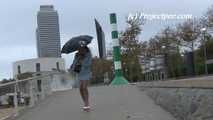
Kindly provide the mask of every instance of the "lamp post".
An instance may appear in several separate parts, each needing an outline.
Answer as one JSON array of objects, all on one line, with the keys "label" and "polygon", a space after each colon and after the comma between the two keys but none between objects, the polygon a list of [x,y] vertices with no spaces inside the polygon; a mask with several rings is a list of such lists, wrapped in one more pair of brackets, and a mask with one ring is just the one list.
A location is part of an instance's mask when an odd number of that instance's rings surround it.
[{"label": "lamp post", "polygon": [[164,77],[163,79],[167,78],[166,79],[168,78],[168,55],[166,50],[166,46],[164,44],[161,48],[163,49],[164,57],[164,74],[165,72]]},{"label": "lamp post", "polygon": [[208,75],[208,71],[207,62],[207,56],[206,52],[207,54],[206,47],[206,43],[205,36],[207,29],[206,28],[202,28],[200,31],[202,32],[203,37],[202,37],[204,44],[203,43],[204,49],[203,47],[204,51],[203,49],[204,53],[204,57],[205,67],[205,74]]}]

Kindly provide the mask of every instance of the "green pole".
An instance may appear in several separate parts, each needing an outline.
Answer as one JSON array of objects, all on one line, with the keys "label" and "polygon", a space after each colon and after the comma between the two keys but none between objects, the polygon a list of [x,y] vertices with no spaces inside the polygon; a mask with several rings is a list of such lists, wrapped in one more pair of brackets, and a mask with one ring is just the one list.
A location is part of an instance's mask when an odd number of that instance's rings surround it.
[{"label": "green pole", "polygon": [[111,33],[113,44],[113,57],[114,65],[115,73],[115,77],[111,83],[111,85],[123,85],[128,84],[128,81],[124,78],[122,74],[122,70],[121,59],[120,46],[118,38],[117,22],[116,15],[115,13],[111,13],[110,16],[110,22],[112,30]]}]

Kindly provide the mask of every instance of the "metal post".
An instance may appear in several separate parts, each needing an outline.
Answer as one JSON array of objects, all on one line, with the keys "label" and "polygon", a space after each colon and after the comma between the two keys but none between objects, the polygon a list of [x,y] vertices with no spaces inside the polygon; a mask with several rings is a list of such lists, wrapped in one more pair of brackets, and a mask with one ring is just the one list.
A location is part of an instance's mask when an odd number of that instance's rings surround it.
[{"label": "metal post", "polygon": [[33,80],[31,80],[29,81],[30,85],[29,88],[30,86],[29,90],[30,89],[29,93],[30,91],[30,107],[33,107],[35,104],[34,94],[33,91],[34,93],[33,86]]},{"label": "metal post", "polygon": [[46,83],[45,82],[48,82],[46,81],[44,82],[45,79],[44,77],[42,80],[41,78],[41,92],[40,90],[41,94],[41,98],[42,100],[45,99],[45,95],[47,91],[46,90]]},{"label": "metal post", "polygon": [[[52,88],[51,84],[53,80],[54,76],[52,75],[50,75],[50,80],[48,84],[49,84],[49,91],[48,95],[51,95],[52,93]],[[65,75],[65,74],[64,73],[64,75]],[[70,75],[70,74],[69,73],[69,75]]]},{"label": "metal post", "polygon": [[206,44],[205,36],[205,32],[203,32],[203,36],[204,48],[204,55],[205,69],[205,74],[208,75],[208,70],[207,61],[207,57]]},{"label": "metal post", "polygon": [[165,64],[164,62],[165,66],[164,65],[165,68],[165,74],[164,78],[167,79],[169,76],[169,72],[168,59],[168,53],[165,53],[165,58],[164,56],[165,62],[164,60]]},{"label": "metal post", "polygon": [[118,38],[117,23],[116,15],[115,13],[111,13],[110,16],[110,22],[112,29],[112,30],[111,34],[114,45],[113,43],[113,55],[114,65],[115,73],[115,77],[111,83],[111,85],[119,85],[128,84],[128,81],[123,77],[122,72],[121,59],[120,46]]},{"label": "metal post", "polygon": [[17,91],[18,85],[17,78],[15,78],[16,83],[14,85],[14,100],[13,98],[14,106],[14,115],[15,117],[18,116],[18,103],[17,94],[18,96]]}]

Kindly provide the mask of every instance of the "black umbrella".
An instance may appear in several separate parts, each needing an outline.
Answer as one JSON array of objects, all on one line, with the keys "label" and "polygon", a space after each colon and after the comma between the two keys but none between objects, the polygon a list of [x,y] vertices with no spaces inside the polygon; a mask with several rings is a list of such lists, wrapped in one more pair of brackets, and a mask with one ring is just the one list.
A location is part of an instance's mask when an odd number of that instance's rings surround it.
[{"label": "black umbrella", "polygon": [[79,49],[79,47],[87,45],[92,42],[93,37],[88,35],[83,35],[75,37],[74,37],[69,40],[63,47],[61,53],[65,53],[68,54],[75,51]]}]

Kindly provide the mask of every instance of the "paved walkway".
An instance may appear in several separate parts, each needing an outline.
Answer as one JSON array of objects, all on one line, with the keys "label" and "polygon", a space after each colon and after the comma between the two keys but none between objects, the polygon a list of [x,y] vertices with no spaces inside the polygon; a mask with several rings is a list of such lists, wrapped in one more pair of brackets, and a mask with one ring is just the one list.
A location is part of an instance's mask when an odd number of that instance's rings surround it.
[{"label": "paved walkway", "polygon": [[0,108],[0,120],[3,120],[12,114],[13,110],[13,108]]},{"label": "paved walkway", "polygon": [[91,94],[91,101],[93,110],[89,113],[85,112],[80,109],[82,102],[80,98],[79,91],[75,89],[68,91],[55,93],[55,94],[48,98],[36,107],[30,110],[16,120],[175,120],[170,114],[158,106],[154,104],[152,100],[148,97],[147,97],[145,93],[141,91],[135,86],[104,86],[100,87],[91,87],[89,90]]}]

